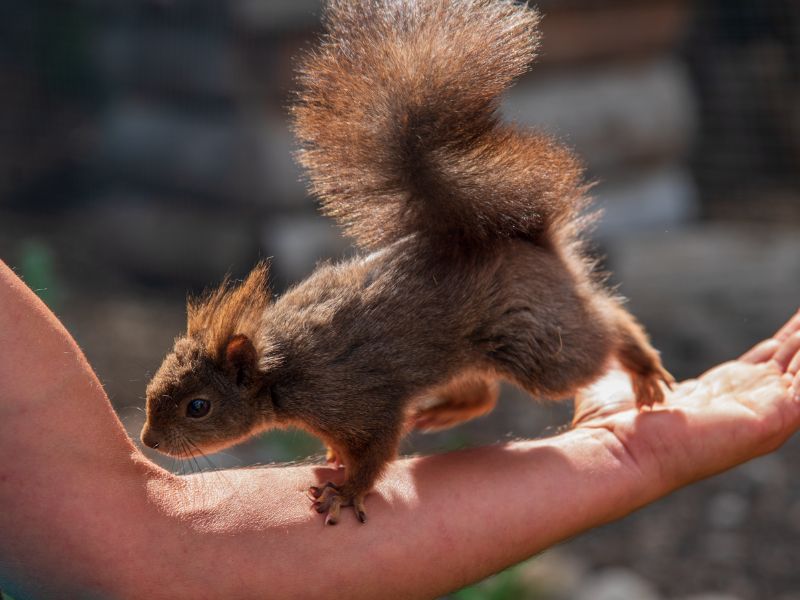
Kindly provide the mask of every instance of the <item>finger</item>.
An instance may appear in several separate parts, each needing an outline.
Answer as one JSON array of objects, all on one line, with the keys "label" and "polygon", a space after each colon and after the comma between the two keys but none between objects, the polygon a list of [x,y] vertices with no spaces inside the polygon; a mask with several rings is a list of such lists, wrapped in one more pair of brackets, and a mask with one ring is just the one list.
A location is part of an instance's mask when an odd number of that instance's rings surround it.
[{"label": "finger", "polygon": [[753,364],[758,364],[766,362],[773,358],[778,349],[781,345],[777,339],[768,339],[758,344],[743,355],[740,360]]},{"label": "finger", "polygon": [[740,360],[754,364],[763,363],[769,361],[776,353],[781,343],[792,335],[800,330],[800,310],[798,310],[776,333],[773,337],[758,344],[743,355]]},{"label": "finger", "polygon": [[800,332],[796,332],[783,341],[771,360],[780,368],[781,372],[786,372],[790,364],[797,353],[800,352]]},{"label": "finger", "polygon": [[794,355],[787,369],[787,373],[792,375],[796,375],[800,374],[800,351]]},{"label": "finger", "polygon": [[783,341],[788,338],[793,334],[800,331],[800,310],[798,310],[793,317],[789,319],[773,337],[775,339],[779,341]]}]

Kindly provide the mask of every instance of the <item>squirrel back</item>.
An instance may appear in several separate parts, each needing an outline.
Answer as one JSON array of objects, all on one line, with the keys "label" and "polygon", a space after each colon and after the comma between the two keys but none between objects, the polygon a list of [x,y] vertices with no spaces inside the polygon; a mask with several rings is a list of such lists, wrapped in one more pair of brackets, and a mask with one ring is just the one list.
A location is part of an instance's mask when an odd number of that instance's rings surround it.
[{"label": "squirrel back", "polygon": [[572,154],[547,136],[521,130],[498,120],[499,95],[529,66],[538,45],[538,13],[511,0],[336,0],[328,2],[325,18],[326,33],[318,49],[306,56],[300,68],[298,99],[293,109],[294,129],[300,141],[299,161],[308,171],[312,191],[321,199],[325,213],[335,218],[360,246],[372,250],[412,234],[431,244],[475,244],[483,247],[495,240],[520,237],[536,240],[561,236],[567,242],[579,233],[585,198],[581,167]]}]

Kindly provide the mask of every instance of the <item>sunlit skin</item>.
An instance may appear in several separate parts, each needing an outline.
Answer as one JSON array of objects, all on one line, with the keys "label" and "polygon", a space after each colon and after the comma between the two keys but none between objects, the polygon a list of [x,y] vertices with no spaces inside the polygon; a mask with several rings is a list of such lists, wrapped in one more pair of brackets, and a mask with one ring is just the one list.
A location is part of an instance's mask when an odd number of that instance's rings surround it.
[{"label": "sunlit skin", "polygon": [[0,363],[0,587],[18,597],[185,598],[305,598],[312,597],[383,598],[431,598],[473,582],[592,527],[614,520],[680,487],[776,449],[800,426],[800,313],[779,332],[740,358],[676,386],[663,407],[641,413],[635,409],[627,377],[615,370],[577,399],[575,427],[558,436],[394,462],[367,501],[371,525],[363,528],[351,514],[335,528],[325,528],[305,496],[308,485],[341,476],[340,472],[312,465],[238,470],[182,478],[166,472],[146,459],[127,436],[89,365],[62,325],[5,265],[0,264],[0,338],[5,342]]}]

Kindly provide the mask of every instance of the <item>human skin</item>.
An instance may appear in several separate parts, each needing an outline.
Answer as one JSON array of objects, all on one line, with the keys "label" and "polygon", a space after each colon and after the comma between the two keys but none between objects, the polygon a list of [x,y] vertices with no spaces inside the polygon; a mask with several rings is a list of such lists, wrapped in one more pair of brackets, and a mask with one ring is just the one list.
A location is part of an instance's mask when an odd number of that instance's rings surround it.
[{"label": "human skin", "polygon": [[800,425],[800,312],[775,335],[739,359],[676,386],[663,406],[641,412],[636,410],[627,376],[614,369],[578,399],[573,429],[551,438],[394,461],[368,500],[369,522],[362,526],[348,510],[337,527],[325,526],[306,495],[307,486],[340,477],[342,472],[312,465],[241,470],[183,477],[168,473],[145,458],[126,434],[89,364],[58,320],[4,264],[0,265],[0,493],[0,588],[20,598],[269,598],[432,598],[482,578],[590,528],[616,519],[676,489],[778,448]]}]

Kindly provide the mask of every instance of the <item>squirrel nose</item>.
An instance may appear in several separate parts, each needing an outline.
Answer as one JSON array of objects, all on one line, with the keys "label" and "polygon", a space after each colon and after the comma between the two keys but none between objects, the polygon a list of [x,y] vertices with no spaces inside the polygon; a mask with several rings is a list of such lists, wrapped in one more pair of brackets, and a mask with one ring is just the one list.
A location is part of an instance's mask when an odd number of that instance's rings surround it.
[{"label": "squirrel nose", "polygon": [[141,437],[141,441],[147,446],[151,448],[158,448],[159,444],[159,440],[158,438],[149,427],[145,427],[142,432]]}]

